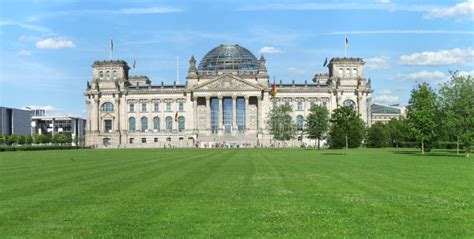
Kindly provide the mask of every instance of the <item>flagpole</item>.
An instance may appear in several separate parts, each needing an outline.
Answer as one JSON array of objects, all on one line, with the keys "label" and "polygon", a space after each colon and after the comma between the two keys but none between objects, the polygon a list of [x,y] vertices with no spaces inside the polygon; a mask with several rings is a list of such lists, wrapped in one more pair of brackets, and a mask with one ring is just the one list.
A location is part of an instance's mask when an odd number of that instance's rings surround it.
[{"label": "flagpole", "polygon": [[112,38],[110,38],[109,47],[109,54],[110,60],[112,60],[113,54],[113,42]]},{"label": "flagpole", "polygon": [[345,33],[344,45],[345,53],[345,57],[347,57],[347,42],[346,44],[347,40],[347,36]]}]

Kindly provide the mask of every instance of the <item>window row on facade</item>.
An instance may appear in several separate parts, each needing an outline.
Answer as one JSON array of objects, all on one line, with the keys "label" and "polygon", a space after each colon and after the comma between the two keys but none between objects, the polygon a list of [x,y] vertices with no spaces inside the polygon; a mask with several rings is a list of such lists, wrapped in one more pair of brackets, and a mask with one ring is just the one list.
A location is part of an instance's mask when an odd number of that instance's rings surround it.
[{"label": "window row on facade", "polygon": [[[151,107],[146,103],[142,103],[139,105],[139,112],[149,112],[150,109],[153,112],[160,112],[160,103],[158,102],[154,102],[156,103],[152,103]],[[101,109],[102,112],[114,112],[114,106],[111,102],[107,102],[102,104]],[[173,111],[173,103],[167,102],[169,103],[165,103],[165,109],[163,109],[167,112]],[[130,103],[128,107],[128,111],[130,112],[134,112],[138,111],[137,107],[134,103]],[[183,112],[185,111],[184,104],[184,102],[178,102],[178,111]]]},{"label": "window row on facade", "polygon": [[[141,112],[149,112],[150,109],[153,112],[159,112],[161,111],[161,107],[159,102],[155,102],[150,105],[152,107],[149,107],[149,104],[145,103],[141,103],[138,105],[140,113]],[[167,103],[164,103],[164,111],[169,112],[173,111],[173,103],[169,102],[165,102]],[[135,103],[130,103],[128,109],[129,112],[136,112],[138,111],[137,107]],[[181,112],[185,111],[184,104],[184,102],[178,102],[178,108],[177,110]]]},{"label": "window row on facade", "polygon": [[[298,111],[304,111],[304,102],[302,101],[297,101],[295,105],[295,110]],[[328,108],[328,102],[326,101],[322,101],[320,105]],[[291,102],[287,101],[285,101],[284,104],[288,107],[292,107],[293,105]],[[309,109],[316,105],[319,105],[318,103],[313,101],[314,102],[310,102],[310,106]],[[273,107],[277,107],[278,105],[278,101],[273,101],[272,104]]]},{"label": "window row on facade", "polygon": [[116,70],[111,71],[113,72],[109,71],[100,71],[99,73],[99,77],[100,79],[109,78],[115,78],[113,79],[117,78],[118,75]]},{"label": "window row on facade", "polygon": [[[139,124],[140,123],[138,130],[141,132],[160,132],[161,130],[161,120],[160,118],[156,116],[155,118],[154,116],[150,125],[147,117],[142,117],[141,116]],[[175,119],[174,120],[172,116],[167,116],[165,119],[165,127],[164,131],[167,132],[171,132],[174,130],[173,127],[173,121],[177,121],[178,125],[178,129],[177,127],[178,132],[183,132],[185,129],[185,118],[184,116],[180,116]],[[136,132],[137,130],[137,119],[134,117],[129,117],[128,121],[129,131],[130,132]],[[152,125],[152,130],[148,127]]]},{"label": "window row on facade", "polygon": [[353,68],[351,72],[351,69],[350,68],[346,68],[344,71],[344,68],[339,68],[338,73],[339,73],[338,75],[342,77],[347,77],[345,78],[353,77],[353,78],[358,76],[358,72],[357,68]]}]

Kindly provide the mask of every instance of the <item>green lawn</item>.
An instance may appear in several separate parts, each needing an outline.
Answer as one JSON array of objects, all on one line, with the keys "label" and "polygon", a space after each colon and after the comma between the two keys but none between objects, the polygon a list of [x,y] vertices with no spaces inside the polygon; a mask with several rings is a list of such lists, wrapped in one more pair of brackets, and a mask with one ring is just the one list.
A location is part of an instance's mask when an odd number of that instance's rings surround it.
[{"label": "green lawn", "polygon": [[344,150],[265,149],[216,150],[206,149],[155,150],[80,150],[0,153],[0,237],[40,237],[44,238],[85,237],[197,237],[318,237],[438,237],[445,238],[474,237],[474,159],[468,159],[449,153],[437,152],[422,156],[416,151],[404,149],[368,149],[350,150],[347,156]]}]

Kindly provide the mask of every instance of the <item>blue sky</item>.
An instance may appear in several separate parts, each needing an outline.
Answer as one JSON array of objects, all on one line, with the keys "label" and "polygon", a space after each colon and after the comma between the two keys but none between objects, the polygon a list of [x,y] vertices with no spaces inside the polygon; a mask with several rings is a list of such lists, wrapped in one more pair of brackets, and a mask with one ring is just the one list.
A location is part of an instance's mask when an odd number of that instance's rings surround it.
[{"label": "blue sky", "polygon": [[474,74],[474,1],[405,1],[401,0],[323,1],[179,1],[117,0],[109,1],[43,0],[6,0],[0,2],[0,105],[21,108],[27,106],[45,107],[52,114],[84,115],[85,104],[83,94],[87,81],[91,79],[91,65],[95,60],[109,59],[109,38],[114,40],[114,59],[123,59],[131,64],[136,58],[137,68],[132,70],[131,74],[148,75],[156,85],[161,82],[172,83],[176,78],[176,59],[179,55],[180,71],[180,82],[184,83],[189,59],[193,54],[198,62],[208,50],[223,43],[239,44],[249,49],[258,57],[263,53],[267,59],[267,67],[272,78],[286,82],[311,80],[314,74],[327,71],[322,65],[325,58],[344,56],[344,36],[349,39],[348,57],[363,57],[367,61],[365,75],[371,79],[374,90],[373,102],[407,104],[409,93],[415,82],[427,81],[435,86],[448,79],[450,70],[459,70],[463,74]]}]

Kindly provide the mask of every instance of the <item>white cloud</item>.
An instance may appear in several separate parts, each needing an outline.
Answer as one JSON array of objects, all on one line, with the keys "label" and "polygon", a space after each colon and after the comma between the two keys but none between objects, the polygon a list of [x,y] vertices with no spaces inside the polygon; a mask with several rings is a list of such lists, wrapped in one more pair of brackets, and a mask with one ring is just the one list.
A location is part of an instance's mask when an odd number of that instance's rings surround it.
[{"label": "white cloud", "polygon": [[46,38],[48,39],[41,40],[36,42],[36,47],[39,48],[57,49],[62,48],[72,48],[76,47],[76,46],[73,41],[69,40],[54,38]]},{"label": "white cloud", "polygon": [[380,92],[376,92],[376,96],[374,97],[374,101],[377,103],[385,104],[390,105],[400,103],[400,97],[393,95],[392,91],[390,90],[381,90]]},{"label": "white cloud", "polygon": [[425,30],[422,29],[418,30],[370,30],[348,31],[340,31],[330,32],[326,34],[329,35],[368,35],[393,34],[446,34],[467,35],[474,35],[474,31],[464,31],[442,30]]},{"label": "white cloud", "polygon": [[24,23],[15,21],[5,20],[0,20],[0,26],[16,26],[25,29],[39,32],[44,33],[50,33],[51,31],[47,28],[42,26],[31,24]]},{"label": "white cloud", "polygon": [[383,90],[377,93],[380,93],[378,94],[384,95],[388,95],[392,94],[391,90]]},{"label": "white cloud", "polygon": [[306,72],[302,69],[301,69],[294,67],[289,67],[287,71],[289,72],[287,73],[293,76],[300,76],[304,74]]},{"label": "white cloud", "polygon": [[468,76],[474,77],[474,70],[470,70],[472,71],[459,71],[458,73],[459,75],[467,77]]},{"label": "white cloud", "polygon": [[381,69],[385,69],[389,67],[389,58],[385,56],[378,56],[380,57],[376,57],[365,59],[366,65],[365,65],[368,69],[372,69],[376,70]]},{"label": "white cloud", "polygon": [[110,9],[90,9],[74,10],[70,10],[51,12],[45,14],[33,16],[28,19],[31,21],[37,21],[44,18],[53,17],[63,16],[67,16],[94,15],[114,14],[121,15],[129,15],[152,14],[158,14],[173,13],[182,12],[184,9],[169,7],[150,7],[146,8],[132,8]]},{"label": "white cloud", "polygon": [[380,92],[380,95],[375,96],[374,99],[375,102],[378,103],[390,105],[400,103],[400,97],[390,94],[392,93],[388,90]]},{"label": "white cloud", "polygon": [[31,56],[31,52],[27,50],[21,50],[16,54],[19,56]]},{"label": "white cloud", "polygon": [[449,77],[448,75],[440,71],[419,71],[421,72],[416,72],[404,75],[403,76],[404,79],[409,80],[415,81],[434,82],[436,83],[444,81],[450,78]]},{"label": "white cloud", "polygon": [[465,2],[454,5],[456,6],[447,7],[435,8],[429,11],[425,14],[425,17],[429,19],[438,18],[447,18],[466,19],[474,20],[474,0],[470,0]]},{"label": "white cloud", "polygon": [[116,10],[112,10],[111,13],[122,14],[152,14],[169,13],[182,12],[183,10],[178,8],[158,7],[152,7],[148,8],[128,8]]},{"label": "white cloud", "polygon": [[30,106],[26,106],[21,109],[28,110],[44,110],[48,112],[54,112],[58,110],[54,107],[50,105],[40,106],[42,105],[28,105]]},{"label": "white cloud", "polygon": [[423,5],[398,5],[392,4],[387,0],[381,0],[374,3],[346,2],[347,3],[340,2],[342,3],[279,3],[259,4],[255,4],[244,6],[238,9],[240,11],[261,11],[276,10],[297,11],[340,10],[381,10],[392,11],[396,10],[405,11],[427,11],[433,9],[433,6]]},{"label": "white cloud", "polygon": [[464,64],[466,60],[471,62],[470,64],[474,63],[474,52],[471,48],[463,49],[456,48],[449,50],[442,50],[434,52],[435,51],[427,51],[419,53],[415,53],[410,55],[402,55],[400,58],[399,63],[405,65],[454,65],[452,64],[460,65]]},{"label": "white cloud", "polygon": [[264,47],[260,49],[260,53],[263,54],[280,54],[284,52],[280,49],[270,46],[264,46]]}]

